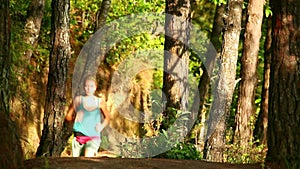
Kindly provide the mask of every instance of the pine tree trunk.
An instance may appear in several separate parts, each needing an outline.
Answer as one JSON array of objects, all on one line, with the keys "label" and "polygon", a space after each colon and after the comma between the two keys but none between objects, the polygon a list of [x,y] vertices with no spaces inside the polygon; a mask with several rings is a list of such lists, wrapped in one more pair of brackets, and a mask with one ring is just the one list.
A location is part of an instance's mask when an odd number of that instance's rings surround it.
[{"label": "pine tree trunk", "polygon": [[[198,85],[199,97],[199,101],[200,102],[195,104],[197,105],[199,104],[199,117],[198,117],[202,127],[201,128],[199,135],[199,141],[200,145],[204,145],[205,139],[205,131],[206,125],[205,127],[206,115],[206,111],[201,111],[203,110],[205,101],[207,96],[210,83],[210,76],[212,72],[217,56],[218,55],[220,54],[221,46],[220,36],[221,36],[223,28],[224,28],[223,17],[225,13],[225,4],[221,4],[216,6],[216,7],[213,26],[210,39],[214,47],[217,52],[216,55],[210,55],[210,50],[209,48],[206,57],[207,55],[207,60],[205,60],[205,66],[203,69],[203,73],[201,77]],[[197,102],[196,99],[195,102]]]},{"label": "pine tree trunk", "polygon": [[240,147],[240,152],[246,153],[251,148],[249,143],[252,142],[253,130],[252,130],[254,121],[252,120],[256,110],[255,103],[255,97],[257,81],[257,74],[258,54],[260,46],[261,29],[263,17],[263,10],[264,2],[260,0],[249,0],[247,9],[248,11],[248,16],[246,25],[244,45],[243,51],[243,55],[241,59],[242,64],[241,67],[241,79],[239,89],[238,103],[236,115],[235,120],[236,126],[234,138],[234,143]]},{"label": "pine tree trunk", "polygon": [[100,6],[97,17],[96,27],[96,31],[105,25],[107,16],[108,16],[108,12],[109,12],[111,4],[111,0],[103,0],[101,4],[101,8]]},{"label": "pine tree trunk", "polygon": [[215,91],[214,98],[209,116],[207,137],[208,139],[205,145],[204,156],[207,160],[211,161],[220,162],[224,161],[223,157],[223,153],[225,149],[226,141],[225,143],[226,125],[227,117],[229,116],[232,99],[234,90],[236,83],[236,69],[237,65],[238,53],[239,40],[241,28],[242,10],[243,0],[230,0],[228,6],[228,18],[226,19],[225,30],[223,37],[223,44],[221,53],[220,58],[220,69],[218,74],[218,78],[217,85]]},{"label": "pine tree trunk", "polygon": [[[106,55],[109,49],[105,49],[107,48],[105,43],[108,43],[104,40],[103,33],[106,30],[96,31],[100,30],[106,23],[106,21],[111,4],[111,0],[103,0],[99,9],[97,12],[97,19],[95,25],[95,29],[94,31],[95,33],[92,38],[90,38],[88,43],[85,47],[85,49],[88,49],[82,52],[86,53],[86,57],[81,57],[82,61],[79,61],[83,64],[79,66],[76,74],[78,74],[77,77],[73,76],[77,79],[76,81],[81,83],[74,84],[72,85],[77,85],[72,87],[76,89],[75,95],[79,95],[79,94],[83,93],[81,86],[83,86],[82,82],[86,75],[91,74],[95,75],[99,73],[98,66],[102,63],[103,63],[101,69],[105,69],[103,70],[111,73],[109,74],[112,74],[112,69],[109,64],[106,64]],[[111,75],[105,75],[106,77],[105,77],[100,74],[99,82],[100,81],[107,81],[111,79]],[[107,88],[102,88],[102,91],[106,92],[105,94],[107,97],[108,93]],[[109,77],[109,79],[105,78]],[[107,69],[109,70],[104,70]]]},{"label": "pine tree trunk", "polygon": [[0,47],[0,107],[0,133],[1,137],[0,146],[0,168],[11,169],[22,168],[23,164],[23,154],[15,124],[11,121],[10,116],[10,87],[9,89],[10,83],[9,81],[10,77],[11,62],[10,49],[10,21],[9,4],[9,0],[0,0]]},{"label": "pine tree trunk", "polygon": [[264,67],[263,82],[262,95],[261,108],[255,125],[254,134],[255,138],[259,140],[259,144],[262,145],[266,145],[267,143],[267,132],[268,116],[269,98],[270,74],[271,54],[272,33],[272,21],[271,17],[267,17],[269,18],[266,18],[267,25],[266,36],[264,47],[265,51],[264,58]]},{"label": "pine tree trunk", "polygon": [[[42,23],[42,19],[44,14],[45,0],[32,0],[27,12],[27,17],[25,27],[24,41],[31,47],[34,48],[39,38],[41,25]],[[33,52],[32,48],[28,49],[25,51],[24,62],[25,60],[28,64]]]},{"label": "pine tree trunk", "polygon": [[191,11],[190,2],[189,0],[176,1],[172,0],[167,0],[166,3],[165,32],[164,59],[163,90],[166,100],[165,118],[165,122],[161,128],[166,129],[172,124],[169,124],[170,120],[175,118],[175,114],[171,109],[186,111],[187,110],[188,92],[188,81],[189,55],[188,46],[190,27],[191,16],[190,15]]},{"label": "pine tree trunk", "polygon": [[268,119],[269,117],[268,126],[268,149],[267,160],[272,162],[279,163],[290,169],[300,169],[300,132],[299,128],[300,120],[300,64],[300,33],[299,35],[300,20],[299,9],[300,11],[299,1],[278,0],[274,0],[271,5],[273,12],[273,38],[272,42],[273,46],[272,61],[271,63],[269,112]]},{"label": "pine tree trunk", "polygon": [[52,11],[53,9],[52,18],[52,47],[50,55],[48,80],[46,100],[44,116],[44,125],[41,138],[40,145],[37,152],[36,156],[60,156],[60,154],[63,150],[67,142],[67,135],[71,136],[71,130],[69,133],[65,133],[64,122],[64,112],[66,105],[66,84],[68,72],[68,64],[71,52],[70,50],[69,35],[69,14],[70,0],[52,0]]}]

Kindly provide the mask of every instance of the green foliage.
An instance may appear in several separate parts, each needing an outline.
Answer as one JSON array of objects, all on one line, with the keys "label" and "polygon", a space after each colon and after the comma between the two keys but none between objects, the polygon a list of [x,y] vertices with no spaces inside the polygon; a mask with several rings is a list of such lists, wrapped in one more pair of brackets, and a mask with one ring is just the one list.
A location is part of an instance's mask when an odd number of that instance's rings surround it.
[{"label": "green foliage", "polygon": [[250,146],[247,146],[247,148],[239,146],[240,145],[234,144],[230,144],[226,146],[225,157],[226,155],[227,162],[232,163],[264,163],[264,161],[266,154],[267,150],[265,145],[257,145],[258,141],[254,142],[249,142]]},{"label": "green foliage", "polygon": [[[20,20],[25,21],[27,12],[27,9],[30,4],[31,0],[10,0],[10,7],[11,11],[10,11],[12,18]],[[11,24],[12,26],[14,25],[12,24]]]},{"label": "green foliage", "polygon": [[111,5],[112,7],[111,11],[109,14],[108,22],[110,22],[121,17],[126,16],[132,14],[142,13],[147,12],[155,12],[160,13],[164,11],[165,4],[164,2],[166,1],[162,0],[154,0],[150,1],[138,0],[113,0]]},{"label": "green foliage", "polygon": [[[150,17],[146,18],[147,22],[143,23],[140,22],[140,19],[135,19],[134,13],[135,14],[146,12],[159,12],[164,10],[164,1],[158,0],[152,1],[148,1],[138,0],[140,1],[132,0],[128,1],[122,0],[123,1],[118,1],[112,0],[111,5],[110,12],[108,13],[107,24],[115,24],[114,30],[109,32],[110,36],[102,41],[103,50],[108,50],[106,57],[106,62],[111,66],[115,67],[128,57],[132,57],[133,53],[141,49],[162,48],[158,46],[163,46],[163,41],[162,37],[154,38],[148,34],[144,33],[137,35],[136,34],[130,37],[126,37],[129,31],[133,32],[141,29],[145,30],[148,25],[152,22]],[[95,23],[96,19],[96,14],[99,9],[101,2],[96,0],[91,1],[81,0],[72,0],[71,3],[71,29],[72,39],[74,39],[72,46],[75,50],[79,50],[82,48],[74,46],[83,45],[87,41],[94,32]],[[132,19],[131,24],[123,22],[127,15],[131,15]],[[75,51],[75,55],[79,53],[79,51]]]},{"label": "green foliage", "polygon": [[101,0],[71,0],[70,3],[71,8],[70,9],[70,26],[72,38],[78,43],[80,43],[84,44],[90,37],[94,32],[95,28],[95,24],[97,19],[97,12],[101,4]]},{"label": "green foliage", "polygon": [[24,67],[24,62],[22,59],[24,52],[29,49],[33,50],[33,57],[36,62],[35,66],[30,64],[26,65],[29,71],[40,71],[44,68],[45,64],[48,60],[49,56],[50,40],[51,18],[51,1],[46,0],[45,9],[45,15],[44,15],[38,44],[36,48],[26,44],[23,39],[25,22],[27,13],[26,12],[29,6],[30,2],[29,0],[24,0],[20,1],[10,1],[11,11],[11,48],[12,64],[13,72],[12,76],[24,76],[20,74],[13,74],[18,73],[17,71],[21,65]]},{"label": "green foliage", "polygon": [[121,151],[122,156],[125,157],[133,157],[138,158],[150,156],[158,150],[162,148],[169,148],[167,151],[157,155],[154,157],[160,158],[177,159],[181,159],[198,160],[202,159],[202,155],[197,149],[194,144],[186,142],[181,142],[174,140],[170,139],[170,135],[166,132],[168,131],[162,131],[156,139],[152,142],[146,142],[145,138],[141,143],[130,141],[126,139],[124,143],[120,143],[119,147]]},{"label": "green foliage", "polygon": [[38,43],[34,51],[34,52],[33,56],[32,56],[35,63],[35,67],[31,65],[31,69],[34,71],[41,73],[47,67],[49,60],[50,53],[51,47],[51,14],[52,16],[51,7],[51,2],[50,0],[46,0],[45,5],[45,10],[43,20],[41,27],[39,39]]},{"label": "green foliage", "polygon": [[214,4],[218,5],[223,4],[227,4],[227,0],[211,0]]},{"label": "green foliage", "polygon": [[265,16],[267,17],[272,16],[272,12],[269,2],[269,0],[267,0],[265,4]]},{"label": "green foliage", "polygon": [[20,84],[18,78],[24,76],[18,70],[20,66],[23,66],[24,62],[21,60],[22,56],[26,49],[31,48],[23,42],[23,29],[26,19],[26,9],[27,9],[30,2],[31,1],[25,0],[21,2],[12,0],[14,1],[10,1],[11,26],[11,40],[10,47],[11,65],[10,84],[11,92],[10,92],[12,96],[13,97],[17,95],[17,90],[20,88],[27,88],[26,84]]},{"label": "green foliage", "polygon": [[[174,114],[175,114],[174,118],[169,120],[170,126],[167,130],[156,128],[157,132],[156,131],[157,135],[150,137],[143,137],[140,142],[132,141],[128,139],[125,139],[125,142],[121,143],[118,147],[120,148],[122,156],[125,157],[146,157],[150,156],[155,155],[155,157],[163,158],[180,159],[186,159],[197,160],[202,159],[202,155],[197,149],[193,143],[185,142],[183,141],[186,133],[187,132],[186,125],[189,119],[190,112],[186,112],[178,111],[174,110]],[[156,120],[160,122],[158,125],[161,125],[164,119],[163,120],[160,115]],[[164,152],[160,152],[161,154],[156,155],[158,152],[158,150],[167,150]]]},{"label": "green foliage", "polygon": [[[209,37],[213,26],[214,17],[215,13],[214,14],[216,5],[210,0],[197,0],[191,2],[192,14],[192,22],[194,26],[195,26],[206,34],[207,37]],[[202,39],[197,39],[200,40]]]},{"label": "green foliage", "polygon": [[202,159],[202,155],[196,148],[194,144],[186,142],[181,142],[179,143],[166,152],[162,154],[161,153],[158,157],[162,158],[173,159],[185,159],[194,160],[198,160]]},{"label": "green foliage", "polygon": [[107,136],[103,136],[102,134],[101,139],[101,145],[100,149],[107,150],[109,147],[109,141]]}]

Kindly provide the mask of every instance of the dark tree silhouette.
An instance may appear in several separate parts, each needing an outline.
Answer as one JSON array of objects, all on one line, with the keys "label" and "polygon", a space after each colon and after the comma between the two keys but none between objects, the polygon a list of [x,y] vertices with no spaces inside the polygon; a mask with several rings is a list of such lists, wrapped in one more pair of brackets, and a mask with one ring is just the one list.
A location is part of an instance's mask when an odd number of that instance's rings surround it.
[{"label": "dark tree silhouette", "polygon": [[52,50],[51,48],[49,63],[49,69],[47,91],[44,116],[44,125],[41,139],[40,144],[37,151],[37,156],[59,156],[63,150],[71,133],[71,130],[68,134],[68,129],[64,127],[64,112],[66,105],[66,92],[68,69],[68,63],[71,55],[69,37],[69,16],[70,0],[53,0],[52,3]]},{"label": "dark tree silhouette", "polygon": [[271,6],[273,10],[273,29],[272,52],[270,83],[268,125],[268,149],[267,160],[282,164],[283,165],[290,169],[300,169],[300,132],[299,128],[300,120],[300,54],[300,36],[299,32],[300,22],[299,7],[300,1],[298,0],[271,0]]},{"label": "dark tree silhouette", "polygon": [[16,129],[16,125],[11,121],[10,116],[10,80],[11,59],[10,52],[10,21],[9,4],[9,0],[0,0],[0,47],[0,107],[0,133],[1,137],[0,146],[0,168],[11,169],[22,168],[23,162],[23,154],[19,140],[18,134]]}]

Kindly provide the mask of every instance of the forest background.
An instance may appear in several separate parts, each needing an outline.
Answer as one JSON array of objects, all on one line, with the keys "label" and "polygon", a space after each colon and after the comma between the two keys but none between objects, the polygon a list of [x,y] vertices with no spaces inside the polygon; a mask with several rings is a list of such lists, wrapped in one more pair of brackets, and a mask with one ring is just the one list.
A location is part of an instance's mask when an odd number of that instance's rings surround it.
[{"label": "forest background", "polygon": [[[243,163],[259,163],[263,166],[266,161],[272,161],[289,168],[299,168],[299,111],[299,96],[300,86],[299,77],[298,28],[300,24],[297,12],[299,1],[272,1],[268,2],[232,0],[227,2],[203,0],[174,2],[155,0],[151,1],[139,0],[135,1],[95,0],[56,1],[42,0],[3,1],[1,12],[2,34],[9,35],[9,48],[2,47],[1,55],[2,63],[1,82],[1,108],[3,133],[7,129],[6,137],[1,141],[2,146],[15,141],[12,154],[2,155],[3,167],[12,162],[17,165],[24,159],[30,159],[41,156],[70,156],[71,124],[64,123],[64,111],[70,104],[74,87],[73,79],[79,57],[86,54],[81,49],[88,49],[85,45],[98,30],[129,14],[135,22],[127,24],[128,28],[134,29],[140,22],[138,14],[149,12],[161,14],[166,13],[173,14],[184,20],[191,21],[192,25],[201,31],[201,38],[195,39],[189,31],[190,25],[167,22],[163,25],[166,32],[190,42],[200,44],[196,49],[186,48],[185,44],[155,31],[151,33],[143,33],[124,38],[124,32],[115,31],[113,35],[122,38],[108,49],[102,46],[101,50],[106,50],[96,71],[99,82],[99,94],[108,101],[112,119],[110,126],[103,134],[101,150],[108,150],[122,157],[156,157],[178,159],[206,160],[216,162]],[[121,79],[112,79],[119,70],[125,70],[124,63],[130,68],[136,67],[138,62],[127,62],[138,56],[139,61],[146,62],[155,58],[156,64],[164,64],[165,71],[155,69],[139,71],[126,83]],[[187,82],[170,78],[167,73],[177,62],[165,56],[164,50],[178,55],[188,67],[182,66],[178,68],[179,79],[189,78],[197,87],[193,96],[187,96],[186,86]],[[121,104],[122,110],[116,108],[115,86],[127,88],[125,92],[126,97]],[[158,137],[153,144],[145,144],[127,138],[143,138],[145,137]],[[156,117],[154,120],[143,123],[131,119],[138,114],[139,118]],[[179,132],[173,128],[177,118],[183,119],[183,127]],[[196,117],[194,109],[188,110],[186,103],[196,101]],[[159,99],[163,92],[166,96],[166,110]],[[96,59],[88,57],[84,62],[83,66],[88,66]],[[157,104],[159,110],[164,110],[162,114],[155,114],[154,109]],[[153,152],[167,146],[167,150],[161,153]],[[170,29],[170,25],[179,29],[182,34]],[[141,60],[141,56],[137,54],[140,50],[147,60]],[[111,45],[109,40],[112,36],[105,40],[107,46]],[[15,158],[14,151],[18,151],[19,158]],[[198,57],[209,54],[212,58]],[[170,135],[168,128],[174,133],[179,135]],[[2,35],[1,42],[8,42]],[[5,17],[5,11],[9,11],[9,16]],[[6,32],[8,24],[11,33]],[[196,122],[189,124],[190,118]]]}]

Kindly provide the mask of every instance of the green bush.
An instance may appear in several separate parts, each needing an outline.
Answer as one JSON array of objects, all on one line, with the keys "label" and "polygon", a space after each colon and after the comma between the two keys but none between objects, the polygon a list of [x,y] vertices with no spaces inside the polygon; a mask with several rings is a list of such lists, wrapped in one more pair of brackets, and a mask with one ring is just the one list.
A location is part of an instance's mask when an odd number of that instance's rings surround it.
[{"label": "green bush", "polygon": [[175,159],[183,159],[194,160],[198,160],[202,159],[202,153],[199,152],[194,145],[195,144],[189,143],[181,142],[179,143],[171,149],[164,153],[159,155],[158,157],[160,158]]},{"label": "green bush", "polygon": [[231,144],[226,146],[227,150],[225,151],[225,155],[228,163],[264,163],[264,158],[265,160],[267,150],[265,145],[256,145],[257,142],[253,142],[255,143],[250,143],[249,142],[250,146],[244,147],[240,147],[239,145],[235,144]]}]

